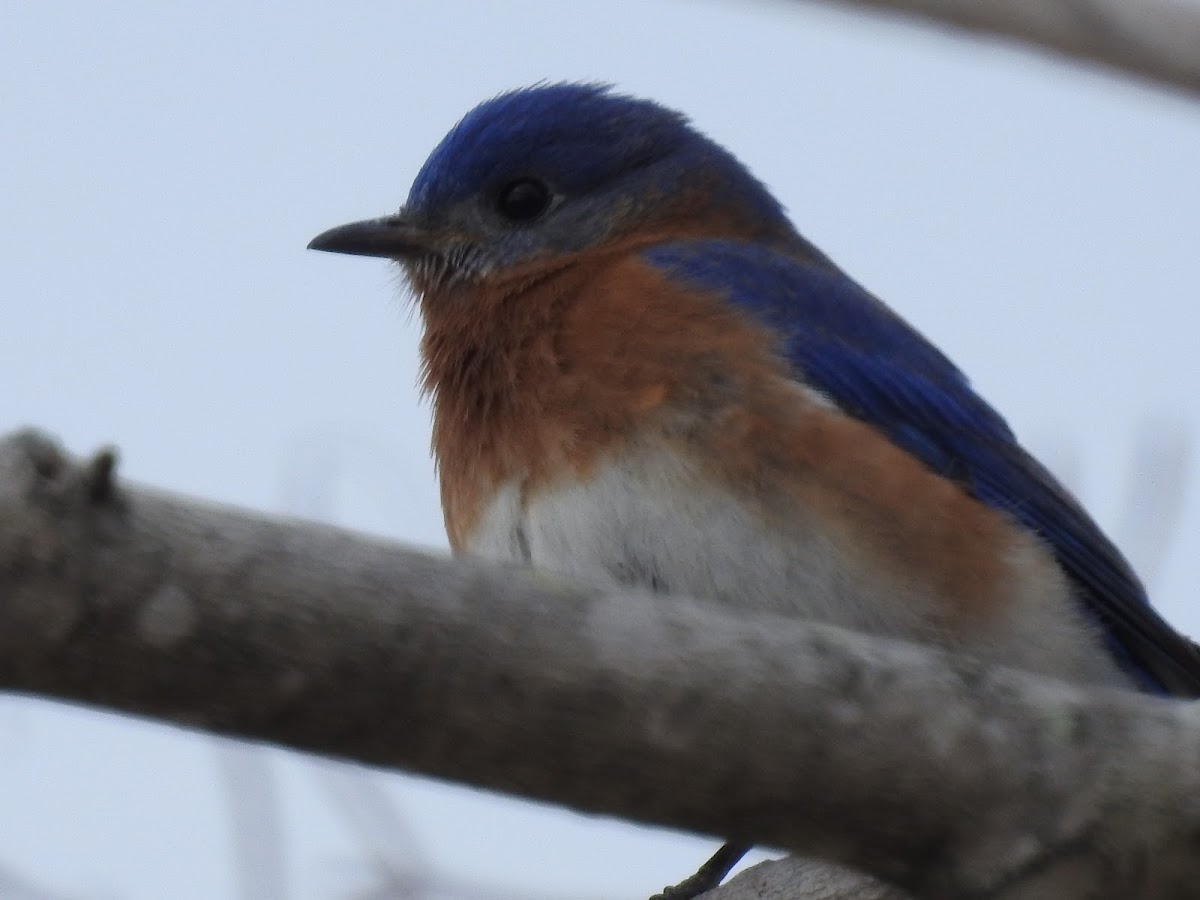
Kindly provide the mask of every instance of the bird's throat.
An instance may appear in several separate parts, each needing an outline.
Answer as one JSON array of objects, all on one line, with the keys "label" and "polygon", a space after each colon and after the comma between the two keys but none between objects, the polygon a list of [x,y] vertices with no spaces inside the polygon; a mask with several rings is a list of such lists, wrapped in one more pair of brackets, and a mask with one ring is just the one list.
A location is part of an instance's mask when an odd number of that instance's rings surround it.
[{"label": "bird's throat", "polygon": [[520,279],[459,285],[423,295],[421,305],[426,328],[421,345],[424,389],[433,402],[433,450],[439,471],[444,511],[452,546],[458,547],[481,507],[501,484],[534,480],[547,469],[560,463],[574,428],[571,412],[574,390],[561,349],[561,337],[573,307],[581,301],[580,280],[565,268]]}]

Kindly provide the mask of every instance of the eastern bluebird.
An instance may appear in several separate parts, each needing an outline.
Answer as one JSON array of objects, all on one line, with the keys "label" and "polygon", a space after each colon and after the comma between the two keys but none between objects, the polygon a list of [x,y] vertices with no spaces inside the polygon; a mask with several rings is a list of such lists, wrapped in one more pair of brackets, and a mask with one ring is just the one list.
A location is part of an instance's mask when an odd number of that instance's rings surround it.
[{"label": "eastern bluebird", "polygon": [[950,647],[976,657],[1065,679],[1188,696],[1200,695],[1200,650],[1157,616],[1129,565],[1072,496],[1020,446],[1006,424],[944,355],[795,231],[777,200],[735,158],[670,109],[593,84],[550,84],[506,93],[477,106],[449,132],[425,163],[399,213],[328,230],[310,243],[314,249],[390,258],[402,265],[424,318],[424,384],[433,404],[433,440],[447,531],[454,551],[576,573]]}]

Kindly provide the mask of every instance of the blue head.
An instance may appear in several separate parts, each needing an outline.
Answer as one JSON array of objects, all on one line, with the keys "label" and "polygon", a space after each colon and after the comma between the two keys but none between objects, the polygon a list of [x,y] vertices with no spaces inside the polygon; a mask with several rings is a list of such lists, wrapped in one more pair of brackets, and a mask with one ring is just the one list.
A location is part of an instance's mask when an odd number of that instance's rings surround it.
[{"label": "blue head", "polygon": [[312,241],[316,249],[396,258],[421,282],[478,278],[528,263],[642,234],[683,233],[716,237],[784,237],[794,235],[779,203],[732,155],[691,127],[684,116],[651,102],[621,95],[604,86],[568,83],[538,86],[509,92],[478,105],[447,134],[418,173],[404,207],[395,215],[332,229]]}]

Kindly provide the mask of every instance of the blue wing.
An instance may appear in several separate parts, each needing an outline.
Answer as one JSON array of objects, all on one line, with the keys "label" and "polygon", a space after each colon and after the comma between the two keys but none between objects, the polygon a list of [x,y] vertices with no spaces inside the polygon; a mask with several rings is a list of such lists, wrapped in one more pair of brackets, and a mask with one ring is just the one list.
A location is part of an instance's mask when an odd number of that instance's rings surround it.
[{"label": "blue wing", "polygon": [[1115,658],[1145,689],[1200,697],[1200,650],[1165,623],[1149,604],[1143,588],[1123,557],[1075,500],[1048,471],[1022,449],[1004,420],[972,390],[966,378],[944,355],[892,311],[825,260],[805,261],[761,246],[733,241],[705,240],[660,245],[645,252],[646,261],[674,277],[722,295],[781,334],[788,359],[805,382],[827,394],[846,413],[873,425],[935,472],[959,483],[979,500],[1003,511],[1042,537],[1076,587],[1080,599],[1103,626]]}]

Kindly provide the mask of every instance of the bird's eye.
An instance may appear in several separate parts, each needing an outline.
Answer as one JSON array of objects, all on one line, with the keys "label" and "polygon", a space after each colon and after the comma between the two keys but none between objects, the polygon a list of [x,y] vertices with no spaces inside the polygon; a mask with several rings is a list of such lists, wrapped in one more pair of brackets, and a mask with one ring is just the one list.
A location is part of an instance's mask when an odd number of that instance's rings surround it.
[{"label": "bird's eye", "polygon": [[548,186],[540,181],[528,178],[522,178],[509,183],[502,188],[497,197],[497,208],[501,215],[513,222],[528,222],[537,218],[547,210],[552,200],[552,194]]}]

